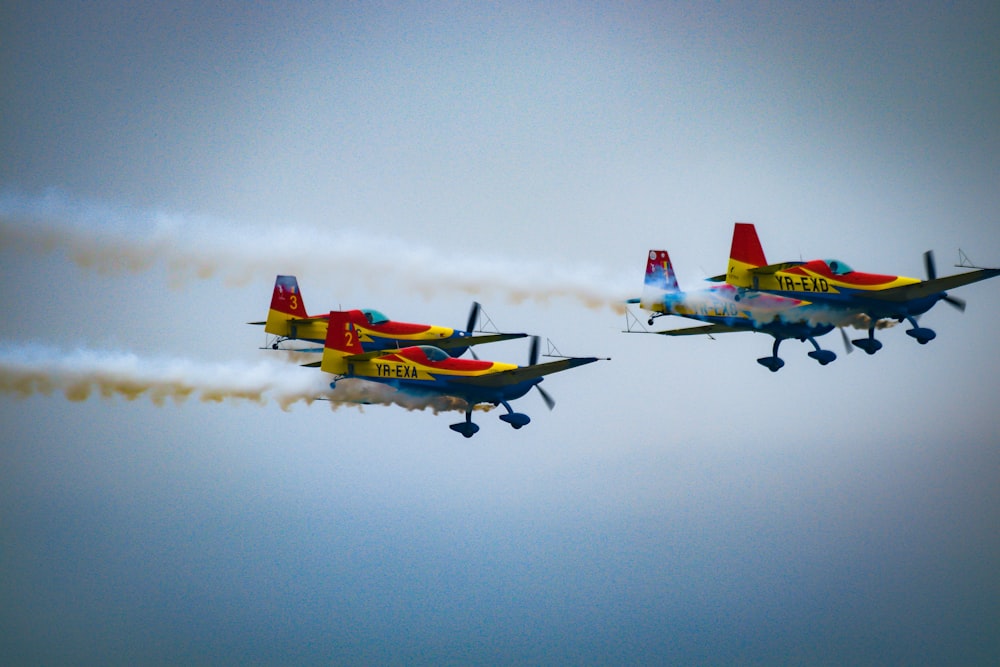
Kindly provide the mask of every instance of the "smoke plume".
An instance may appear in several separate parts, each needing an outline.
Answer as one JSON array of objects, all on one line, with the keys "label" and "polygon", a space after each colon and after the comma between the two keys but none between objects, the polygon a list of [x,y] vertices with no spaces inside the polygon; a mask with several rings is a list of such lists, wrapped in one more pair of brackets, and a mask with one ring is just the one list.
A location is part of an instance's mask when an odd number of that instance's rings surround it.
[{"label": "smoke plume", "polygon": [[86,350],[64,351],[40,346],[0,344],[0,392],[22,396],[61,393],[70,401],[83,401],[95,396],[103,398],[120,397],[130,401],[146,396],[156,405],[163,405],[169,400],[180,402],[192,397],[209,402],[243,400],[263,404],[274,401],[285,411],[297,402],[329,401],[334,409],[347,404],[396,404],[411,410],[431,409],[435,412],[465,409],[466,403],[458,398],[435,395],[424,396],[405,394],[387,386],[360,380],[347,380],[336,383],[336,389],[329,388],[332,376],[313,368],[305,368],[269,359],[256,362],[199,362],[181,359],[141,358],[133,354]]},{"label": "smoke plume", "polygon": [[144,271],[162,263],[176,283],[219,276],[232,285],[243,284],[256,277],[298,271],[339,281],[364,281],[365,285],[388,283],[393,289],[404,288],[426,296],[445,290],[482,294],[498,293],[515,302],[528,299],[544,302],[556,298],[573,298],[590,308],[610,307],[624,313],[622,302],[634,288],[634,271],[614,278],[585,265],[564,266],[509,260],[492,256],[449,255],[438,248],[423,246],[401,239],[341,230],[319,230],[283,224],[279,227],[261,228],[200,216],[155,212],[76,201],[54,193],[37,198],[6,194],[0,196],[0,243],[18,243],[40,252],[64,251],[80,266],[100,272]]}]

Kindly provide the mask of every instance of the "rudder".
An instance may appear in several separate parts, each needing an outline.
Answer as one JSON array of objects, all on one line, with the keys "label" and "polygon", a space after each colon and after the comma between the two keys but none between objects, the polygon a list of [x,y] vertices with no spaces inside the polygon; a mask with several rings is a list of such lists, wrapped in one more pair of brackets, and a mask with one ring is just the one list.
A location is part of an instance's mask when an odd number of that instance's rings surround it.
[{"label": "rudder", "polygon": [[664,293],[679,292],[679,287],[667,250],[650,250],[647,256],[647,261],[643,293],[640,303],[641,308],[652,311],[663,311],[663,297]]},{"label": "rudder", "polygon": [[293,319],[300,319],[308,317],[304,306],[304,302],[295,276],[277,275],[275,283],[272,298],[265,327],[265,331],[269,334],[286,337],[290,335],[289,321]]},{"label": "rudder", "polygon": [[751,269],[768,265],[754,225],[750,223],[741,223],[735,222],[726,280],[729,284],[739,287],[751,287],[753,282]]},{"label": "rudder", "polygon": [[323,371],[340,375],[349,372],[349,364],[345,361],[345,357],[356,354],[362,354],[363,350],[354,321],[357,315],[364,316],[358,311],[330,311],[329,318],[321,365]]}]

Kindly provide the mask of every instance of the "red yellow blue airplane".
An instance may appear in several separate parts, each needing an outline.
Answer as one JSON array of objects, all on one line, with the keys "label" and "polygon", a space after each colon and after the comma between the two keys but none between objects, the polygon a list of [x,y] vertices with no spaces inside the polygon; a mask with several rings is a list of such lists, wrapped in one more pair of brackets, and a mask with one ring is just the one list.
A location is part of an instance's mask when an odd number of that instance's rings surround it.
[{"label": "red yellow blue airplane", "polygon": [[696,290],[683,291],[679,287],[669,255],[666,250],[650,250],[647,257],[643,296],[639,299],[631,299],[629,303],[639,303],[641,308],[651,312],[648,322],[651,326],[655,319],[667,315],[675,315],[707,323],[704,325],[653,332],[661,335],[678,336],[735,332],[760,332],[774,337],[772,356],[759,358],[757,362],[773,371],[779,370],[785,363],[777,354],[781,342],[789,338],[810,342],[814,348],[807,354],[824,366],[837,358],[835,353],[820,347],[815,338],[833,330],[835,325],[824,321],[808,302],[798,299],[741,289],[717,279]]},{"label": "red yellow blue airplane", "polygon": [[649,252],[643,298],[630,300],[653,313],[648,323],[663,315],[678,315],[706,322],[703,326],[654,332],[674,336],[749,331],[767,333],[775,338],[771,356],[759,358],[757,362],[774,372],[783,367],[784,361],[777,355],[781,342],[787,338],[810,342],[816,348],[808,353],[823,366],[836,359],[836,353],[821,348],[815,339],[837,328],[865,326],[869,336],[851,342],[872,355],[883,345],[873,337],[875,329],[887,320],[909,320],[914,327],[906,332],[923,344],[936,337],[932,330],[917,326],[915,318],[942,299],[963,310],[964,301],[947,294],[946,290],[1000,274],[998,269],[983,269],[938,279],[931,253],[924,255],[930,280],[854,272],[845,263],[835,260],[768,264],[753,224],[735,223],[727,275],[713,277],[705,288],[686,292],[680,290],[667,251],[655,250]]},{"label": "red yellow blue airplane", "polygon": [[481,360],[451,357],[439,348],[427,345],[413,346],[395,350],[364,351],[361,341],[362,332],[368,327],[367,316],[360,310],[330,312],[326,319],[328,323],[322,361],[308,365],[337,376],[330,388],[341,378],[357,378],[386,384],[404,392],[421,395],[440,395],[457,397],[467,402],[465,420],[449,427],[469,439],[479,430],[479,426],[471,421],[472,409],[478,404],[502,405],[508,412],[499,417],[517,430],[530,422],[528,415],[512,411],[509,401],[522,397],[535,386],[551,410],[555,402],[539,385],[546,375],[598,361],[597,357],[569,357],[538,365],[538,339],[533,336],[530,365],[521,367],[513,364]]},{"label": "red yellow blue airplane", "polygon": [[[365,319],[356,325],[357,335],[365,351],[388,349],[418,344],[431,345],[446,350],[454,356],[461,356],[470,346],[486,343],[526,337],[527,333],[493,333],[474,336],[473,331],[480,314],[480,305],[474,301],[465,331],[448,327],[392,321],[376,309],[361,309]],[[279,349],[280,344],[287,340],[300,340],[320,344],[326,340],[328,315],[311,316],[307,314],[302,295],[295,276],[278,275],[276,279],[267,320],[250,324],[264,325],[266,333],[274,337],[270,344],[273,349]]]},{"label": "red yellow blue airplane", "polygon": [[877,324],[884,320],[908,321],[912,327],[905,332],[923,345],[937,337],[933,330],[919,325],[916,319],[942,300],[961,310],[965,309],[965,301],[948,294],[948,290],[1000,275],[1000,269],[978,268],[969,272],[938,278],[932,252],[923,254],[927,280],[899,276],[857,272],[841,260],[825,259],[767,264],[754,225],[747,223],[736,223],[726,281],[744,294],[761,293],[810,302],[815,308],[827,310],[826,322],[839,326],[861,314],[868,322],[868,337],[852,340],[853,344],[872,355],[883,346],[874,336]]}]

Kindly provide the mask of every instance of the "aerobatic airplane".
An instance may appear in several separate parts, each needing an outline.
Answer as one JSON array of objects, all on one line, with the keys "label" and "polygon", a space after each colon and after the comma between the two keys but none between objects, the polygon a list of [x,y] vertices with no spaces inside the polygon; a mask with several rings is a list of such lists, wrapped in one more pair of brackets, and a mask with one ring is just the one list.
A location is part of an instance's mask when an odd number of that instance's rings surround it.
[{"label": "aerobatic airplane", "polygon": [[457,397],[467,402],[465,420],[449,426],[469,439],[480,429],[470,418],[476,404],[502,405],[508,412],[499,417],[517,430],[530,422],[528,415],[512,411],[509,401],[522,397],[534,387],[538,389],[550,410],[555,402],[539,385],[546,375],[598,361],[597,357],[570,357],[538,365],[538,338],[533,336],[530,365],[521,367],[513,364],[481,360],[451,357],[439,348],[427,345],[413,346],[395,350],[364,351],[361,341],[362,332],[368,327],[367,316],[360,310],[330,312],[322,360],[308,365],[337,376],[330,386],[334,389],[337,379],[356,378],[387,384],[403,392],[421,395],[440,395]]},{"label": "aerobatic airplane", "polygon": [[[629,301],[652,313],[647,322],[652,325],[655,319],[667,315],[675,315],[707,323],[699,326],[652,332],[661,335],[678,336],[735,332],[758,332],[768,334],[774,338],[771,356],[759,358],[757,362],[773,371],[778,371],[785,363],[778,355],[778,350],[782,340],[793,339],[810,342],[815,348],[807,354],[824,366],[836,359],[836,354],[830,350],[822,349],[815,339],[833,330],[834,324],[816,319],[818,315],[808,301],[741,289],[717,279],[698,290],[686,291],[680,289],[667,250],[650,250],[647,258],[643,297]],[[629,333],[645,333],[629,329]]]},{"label": "aerobatic airplane", "polygon": [[[365,319],[357,325],[357,334],[364,351],[389,349],[418,344],[430,345],[447,350],[451,355],[460,356],[471,346],[486,343],[526,337],[527,333],[490,333],[476,336],[473,331],[480,314],[480,303],[474,302],[469,314],[466,330],[462,331],[447,327],[392,321],[376,309],[361,309]],[[271,302],[266,322],[254,322],[250,324],[265,326],[265,332],[274,337],[269,343],[276,351],[285,340],[300,340],[320,344],[326,340],[328,315],[311,316],[307,314],[302,295],[295,276],[278,275],[276,279]],[[321,352],[320,348],[306,351]]]},{"label": "aerobatic airplane", "polygon": [[726,281],[746,294],[763,293],[786,298],[803,300],[829,311],[828,322],[841,326],[844,321],[863,315],[868,323],[868,337],[852,340],[853,344],[872,355],[883,346],[874,336],[878,323],[885,320],[908,321],[912,327],[905,332],[923,345],[936,337],[934,330],[918,325],[917,318],[942,300],[963,311],[966,307],[963,300],[948,294],[948,290],[1000,275],[1000,269],[978,268],[969,272],[938,278],[932,252],[926,252],[923,257],[928,280],[892,275],[865,273],[854,270],[843,261],[828,259],[767,264],[754,225],[747,223],[736,223]]}]

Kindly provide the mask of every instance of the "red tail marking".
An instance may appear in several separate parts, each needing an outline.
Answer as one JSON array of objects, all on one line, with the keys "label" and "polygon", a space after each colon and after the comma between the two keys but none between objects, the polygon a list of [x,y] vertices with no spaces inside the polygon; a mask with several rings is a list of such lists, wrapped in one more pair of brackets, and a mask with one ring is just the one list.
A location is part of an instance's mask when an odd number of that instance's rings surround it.
[{"label": "red tail marking", "polygon": [[276,280],[270,306],[271,310],[303,318],[307,317],[301,293],[298,286],[295,276],[283,276],[279,275]]},{"label": "red tail marking", "polygon": [[359,311],[331,311],[325,344],[326,348],[349,354],[361,354],[363,350],[357,331],[354,325],[358,315],[364,320],[363,314]]},{"label": "red tail marking", "polygon": [[734,231],[730,255],[730,259],[754,266],[766,266],[767,262],[753,223],[735,223]]}]

